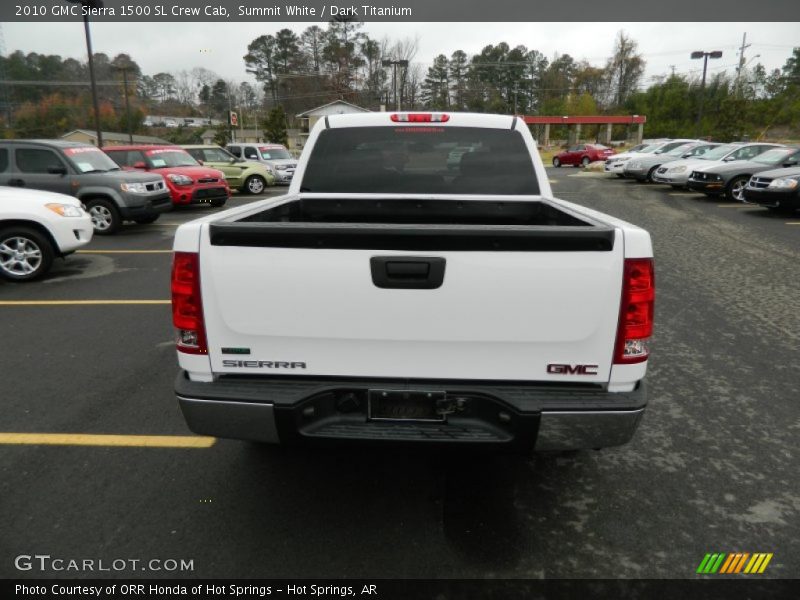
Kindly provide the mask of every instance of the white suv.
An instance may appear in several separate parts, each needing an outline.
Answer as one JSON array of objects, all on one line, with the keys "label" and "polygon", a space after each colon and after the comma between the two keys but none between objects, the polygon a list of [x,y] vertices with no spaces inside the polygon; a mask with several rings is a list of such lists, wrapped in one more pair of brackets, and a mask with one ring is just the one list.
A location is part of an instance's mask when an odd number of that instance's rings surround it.
[{"label": "white suv", "polygon": [[91,219],[79,200],[71,196],[50,192],[1,186],[0,191],[0,277],[13,281],[28,281],[43,276],[49,269],[55,257],[64,257],[90,242],[94,231]]}]

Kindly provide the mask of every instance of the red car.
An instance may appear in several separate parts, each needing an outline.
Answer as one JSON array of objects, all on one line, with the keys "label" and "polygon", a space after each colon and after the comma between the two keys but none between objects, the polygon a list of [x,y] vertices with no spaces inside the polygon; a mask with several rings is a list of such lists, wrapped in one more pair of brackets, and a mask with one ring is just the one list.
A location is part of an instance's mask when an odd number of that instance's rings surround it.
[{"label": "red car", "polygon": [[565,165],[581,165],[585,167],[591,162],[600,161],[604,161],[610,156],[615,154],[614,150],[600,144],[579,144],[570,147],[553,158],[553,166],[558,167]]},{"label": "red car", "polygon": [[162,175],[171,194],[173,205],[209,203],[214,206],[223,206],[231,195],[230,189],[221,171],[202,166],[186,151],[176,146],[163,146],[141,145],[139,146],[113,146],[102,149],[108,156],[124,169],[133,170],[144,170]]}]

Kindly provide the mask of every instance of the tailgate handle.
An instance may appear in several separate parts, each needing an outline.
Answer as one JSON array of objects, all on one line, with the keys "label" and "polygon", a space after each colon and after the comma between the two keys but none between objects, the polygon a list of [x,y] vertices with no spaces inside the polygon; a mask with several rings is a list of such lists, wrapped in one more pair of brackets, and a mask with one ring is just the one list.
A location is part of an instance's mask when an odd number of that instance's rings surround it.
[{"label": "tailgate handle", "polygon": [[409,257],[390,256],[386,257],[371,257],[370,263],[372,278],[374,285],[380,288],[391,289],[435,289],[440,287],[443,283],[445,267],[445,259],[440,257]]}]

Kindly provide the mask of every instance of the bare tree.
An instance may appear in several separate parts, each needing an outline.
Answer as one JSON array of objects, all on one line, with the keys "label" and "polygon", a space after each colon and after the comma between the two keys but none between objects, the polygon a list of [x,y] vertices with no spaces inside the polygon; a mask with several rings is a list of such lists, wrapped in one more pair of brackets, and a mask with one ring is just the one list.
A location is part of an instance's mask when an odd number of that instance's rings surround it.
[{"label": "bare tree", "polygon": [[631,38],[626,35],[624,31],[620,30],[615,41],[614,55],[608,59],[606,67],[606,75],[608,83],[608,92],[613,104],[618,107],[622,106],[627,99],[637,90],[645,69],[645,62],[641,55],[637,53],[637,43]]}]

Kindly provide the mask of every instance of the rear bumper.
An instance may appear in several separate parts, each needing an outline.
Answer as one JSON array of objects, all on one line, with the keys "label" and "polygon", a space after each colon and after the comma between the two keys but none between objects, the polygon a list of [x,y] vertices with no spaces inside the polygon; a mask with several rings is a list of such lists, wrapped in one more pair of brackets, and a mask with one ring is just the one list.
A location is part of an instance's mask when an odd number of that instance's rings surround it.
[{"label": "rear bumper", "polygon": [[[643,382],[631,393],[610,393],[598,388],[568,388],[535,384],[470,383],[445,381],[351,380],[331,380],[288,378],[235,378],[208,383],[190,382],[182,371],[174,384],[179,405],[190,429],[199,434],[272,443],[300,444],[356,442],[471,446],[519,451],[588,449],[622,445],[632,438],[645,409],[647,397]],[[463,399],[463,407],[441,422],[397,421],[372,421],[367,418],[366,393],[370,389],[393,389],[447,392],[448,397]]]}]

